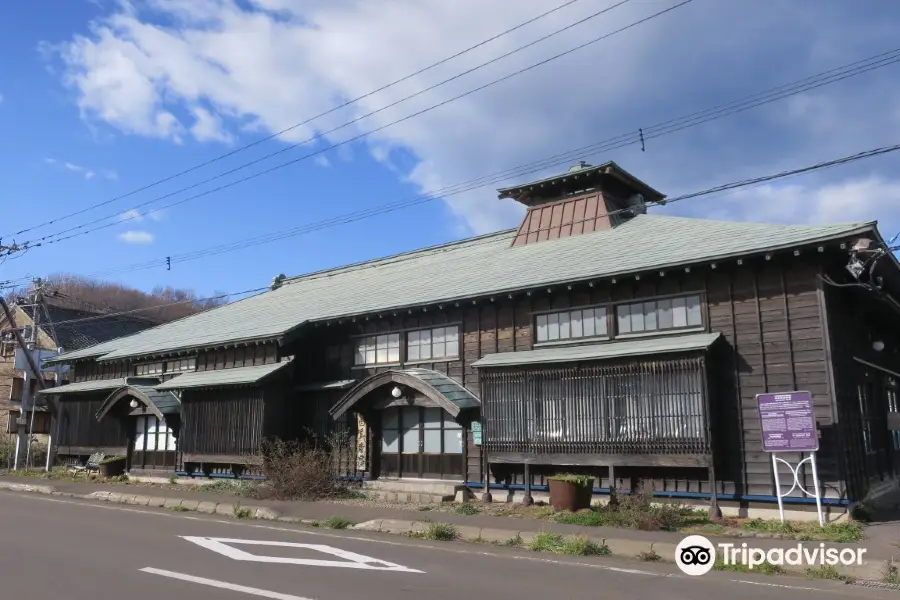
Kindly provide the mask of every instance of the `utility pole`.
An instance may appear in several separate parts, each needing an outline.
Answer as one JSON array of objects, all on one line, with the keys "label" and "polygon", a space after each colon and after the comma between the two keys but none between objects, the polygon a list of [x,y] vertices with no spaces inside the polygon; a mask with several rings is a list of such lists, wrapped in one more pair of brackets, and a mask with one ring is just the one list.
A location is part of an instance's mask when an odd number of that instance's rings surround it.
[{"label": "utility pole", "polygon": [[[26,349],[26,352],[35,352],[40,356],[39,340],[40,322],[42,311],[43,297],[42,280],[38,277],[34,282],[34,286],[30,301],[33,317],[33,323],[30,347]],[[28,386],[31,409],[30,420],[28,429],[26,433],[27,440],[25,464],[26,471],[31,468],[31,458],[32,439],[34,427],[34,422],[37,405],[37,383],[33,391],[30,385]],[[38,371],[37,379],[43,383],[43,373]],[[25,408],[23,402],[23,413]],[[45,387],[41,385],[41,390]]]}]

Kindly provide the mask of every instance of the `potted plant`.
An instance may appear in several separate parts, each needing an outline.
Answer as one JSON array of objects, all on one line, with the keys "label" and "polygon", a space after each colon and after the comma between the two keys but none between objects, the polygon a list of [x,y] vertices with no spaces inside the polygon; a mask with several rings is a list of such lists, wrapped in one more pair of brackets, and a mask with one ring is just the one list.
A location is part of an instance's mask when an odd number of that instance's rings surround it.
[{"label": "potted plant", "polygon": [[576,511],[589,508],[591,503],[593,485],[594,481],[592,477],[584,475],[563,474],[549,477],[550,503],[555,510],[568,511]]},{"label": "potted plant", "polygon": [[114,477],[124,474],[126,465],[126,457],[122,456],[111,456],[103,459],[99,464],[99,475],[102,477]]}]

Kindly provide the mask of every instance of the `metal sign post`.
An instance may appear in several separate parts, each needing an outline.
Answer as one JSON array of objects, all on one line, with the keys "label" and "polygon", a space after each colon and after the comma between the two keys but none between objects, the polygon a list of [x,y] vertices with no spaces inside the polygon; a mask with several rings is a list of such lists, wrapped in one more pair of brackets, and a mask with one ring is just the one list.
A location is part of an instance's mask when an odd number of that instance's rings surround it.
[{"label": "metal sign post", "polygon": [[[756,395],[761,425],[763,451],[771,454],[780,519],[784,523],[783,498],[787,497],[797,488],[806,495],[815,498],[819,524],[824,527],[824,516],[816,460],[816,453],[819,448],[818,433],[815,420],[813,403],[811,393],[803,391],[762,394]],[[793,484],[787,492],[782,493],[778,470],[778,462],[787,466],[793,476]],[[813,478],[814,492],[808,491],[800,481],[800,474],[803,463],[810,463]],[[776,455],[781,452],[809,452],[809,456],[799,461],[795,466]]]}]

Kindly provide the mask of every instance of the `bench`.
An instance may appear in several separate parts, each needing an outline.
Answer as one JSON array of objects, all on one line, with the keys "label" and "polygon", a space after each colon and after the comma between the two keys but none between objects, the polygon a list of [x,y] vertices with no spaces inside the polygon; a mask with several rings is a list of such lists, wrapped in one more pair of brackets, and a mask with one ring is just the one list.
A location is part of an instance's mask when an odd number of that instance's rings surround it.
[{"label": "bench", "polygon": [[76,472],[84,472],[89,475],[93,471],[99,472],[100,463],[105,458],[105,454],[99,452],[91,455],[83,466],[78,464],[72,468]]}]

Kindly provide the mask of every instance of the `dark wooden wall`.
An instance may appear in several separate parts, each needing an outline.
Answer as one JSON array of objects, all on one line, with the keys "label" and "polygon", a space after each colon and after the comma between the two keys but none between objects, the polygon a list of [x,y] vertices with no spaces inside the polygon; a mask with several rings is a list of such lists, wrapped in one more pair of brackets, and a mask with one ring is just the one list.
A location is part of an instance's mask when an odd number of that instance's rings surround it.
[{"label": "dark wooden wall", "polygon": [[179,451],[183,454],[185,462],[204,462],[191,455],[221,455],[223,462],[237,462],[246,455],[257,452],[264,437],[264,420],[265,416],[263,390],[255,387],[238,387],[212,390],[186,391],[182,393],[182,412]]},{"label": "dark wooden wall", "polygon": [[[839,458],[834,397],[830,388],[817,274],[822,256],[809,252],[798,257],[747,260],[741,266],[735,263],[670,271],[663,275],[623,278],[613,284],[565,286],[486,301],[419,310],[312,328],[297,346],[298,362],[297,383],[344,379],[358,379],[394,367],[353,368],[354,335],[400,331],[444,324],[460,323],[462,356],[455,360],[414,364],[448,374],[480,397],[479,376],[472,363],[490,353],[532,350],[532,313],[540,311],[631,300],[678,293],[701,292],[705,299],[704,320],[709,330],[721,332],[725,340],[710,357],[711,391],[715,420],[713,428],[719,493],[772,496],[774,488],[770,455],[763,453],[755,396],[766,391],[808,390],[813,394],[817,420],[822,433],[819,469],[828,497],[843,496],[843,471]],[[629,487],[636,478],[660,490],[683,492],[709,492],[706,469],[633,468],[617,470],[617,486]],[[481,453],[471,434],[467,436],[468,480],[481,481]],[[491,467],[497,480],[522,484],[520,466]],[[559,469],[535,467],[534,484],[545,484],[544,477]],[[606,469],[596,471],[598,487],[609,487]],[[780,481],[790,488],[792,477],[782,471]],[[805,482],[811,488],[811,476],[807,473]],[[784,457],[799,461],[799,456]]]},{"label": "dark wooden wall", "polygon": [[274,363],[278,361],[278,347],[276,342],[265,342],[267,343],[252,344],[235,348],[201,351],[197,356],[197,371],[215,370],[236,367],[250,366]]},{"label": "dark wooden wall", "polygon": [[[60,412],[57,443],[60,449],[60,454],[84,454],[84,451],[70,452],[68,448],[119,448],[124,449],[127,445],[128,433],[124,420],[111,414],[98,423],[96,414],[105,399],[106,394],[86,394],[81,397],[60,400]],[[90,449],[86,453],[91,454]]]},{"label": "dark wooden wall", "polygon": [[[870,293],[858,288],[839,288],[823,283],[822,294],[828,317],[827,321],[840,427],[835,434],[842,442],[841,460],[846,470],[850,495],[853,499],[862,499],[872,487],[892,481],[900,472],[900,444],[887,429],[886,417],[889,410],[884,384],[890,376],[881,370],[858,362],[856,358],[900,374],[900,315]],[[863,439],[864,417],[868,417],[871,451],[867,451]],[[874,351],[872,344],[876,339],[884,342],[884,351]],[[834,265],[832,274],[837,280],[840,265]]]}]

